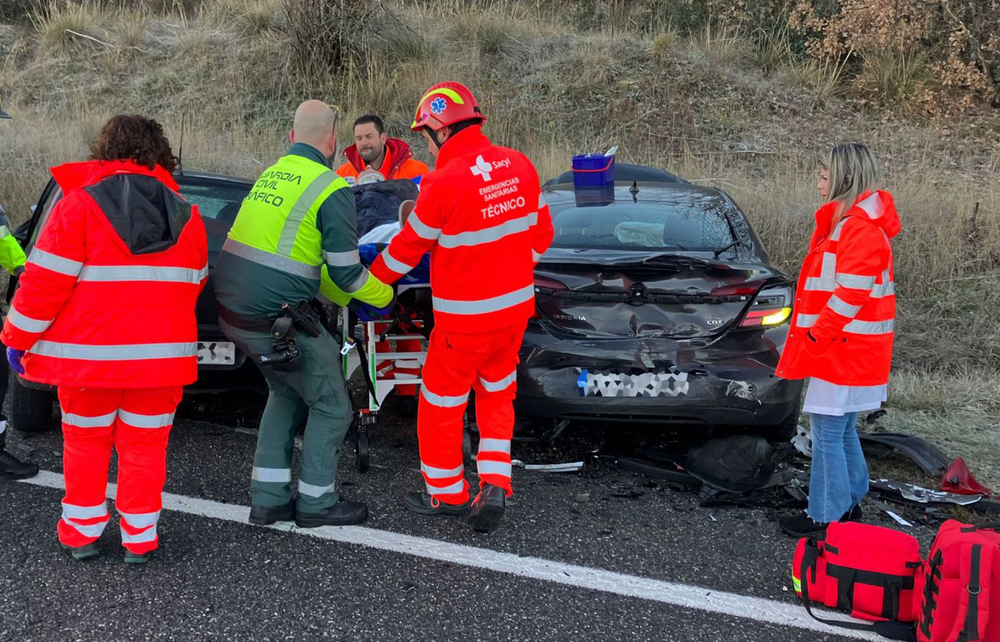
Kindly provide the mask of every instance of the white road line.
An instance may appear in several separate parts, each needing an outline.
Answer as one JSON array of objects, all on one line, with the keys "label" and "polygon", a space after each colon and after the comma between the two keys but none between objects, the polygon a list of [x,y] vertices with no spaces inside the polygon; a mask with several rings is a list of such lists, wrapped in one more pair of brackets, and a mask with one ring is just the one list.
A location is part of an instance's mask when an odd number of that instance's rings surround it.
[{"label": "white road line", "polygon": [[[504,573],[586,589],[654,601],[681,607],[823,633],[864,640],[880,641],[884,639],[872,633],[854,631],[828,626],[813,619],[798,605],[603,570],[532,557],[523,557],[519,555],[363,527],[324,527],[300,530],[290,523],[280,523],[266,528],[323,539]],[[177,495],[164,492],[162,508],[188,514],[234,522],[255,528],[247,523],[248,507]],[[42,470],[37,477],[21,482],[60,490],[64,488],[62,475]],[[116,486],[109,483],[107,494],[108,498],[115,498]],[[848,618],[827,612],[828,618],[843,620]]]}]

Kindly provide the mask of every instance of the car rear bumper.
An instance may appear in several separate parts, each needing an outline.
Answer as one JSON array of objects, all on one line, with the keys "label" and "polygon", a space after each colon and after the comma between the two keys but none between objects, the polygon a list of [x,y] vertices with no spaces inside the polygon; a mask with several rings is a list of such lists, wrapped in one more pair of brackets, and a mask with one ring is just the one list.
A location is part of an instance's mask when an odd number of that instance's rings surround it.
[{"label": "car rear bumper", "polygon": [[718,425],[777,425],[796,411],[800,398],[802,382],[781,379],[773,375],[788,328],[731,333],[716,341],[675,341],[667,339],[580,339],[555,336],[533,321],[526,333],[520,356],[516,410],[520,416],[546,418]]}]

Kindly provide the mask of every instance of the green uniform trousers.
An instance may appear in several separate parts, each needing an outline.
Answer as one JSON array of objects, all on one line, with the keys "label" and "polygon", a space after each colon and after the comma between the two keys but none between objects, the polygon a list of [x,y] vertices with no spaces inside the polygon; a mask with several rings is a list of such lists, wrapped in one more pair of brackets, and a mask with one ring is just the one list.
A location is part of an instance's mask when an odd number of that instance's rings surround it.
[{"label": "green uniform trousers", "polygon": [[[266,366],[260,368],[269,387],[269,396],[261,419],[251,481],[251,499],[253,504],[263,506],[280,506],[288,503],[292,497],[291,470],[295,431],[305,424],[298,489],[297,511],[304,513],[320,512],[338,502],[339,496],[335,486],[339,453],[352,419],[352,409],[340,363],[340,345],[324,330],[320,337],[314,338],[300,332],[295,336],[295,342],[301,353],[296,371],[285,372]],[[224,332],[245,352],[252,357],[272,353],[270,334],[246,331],[222,323]]]}]

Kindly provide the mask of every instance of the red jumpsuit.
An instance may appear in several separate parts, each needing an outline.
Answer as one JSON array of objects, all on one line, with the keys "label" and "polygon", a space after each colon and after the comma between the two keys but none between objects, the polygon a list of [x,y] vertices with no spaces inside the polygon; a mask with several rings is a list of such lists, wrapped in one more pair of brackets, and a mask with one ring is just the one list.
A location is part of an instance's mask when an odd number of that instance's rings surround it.
[{"label": "red jumpsuit", "polygon": [[86,162],[55,167],[52,172],[64,195],[52,211],[28,259],[0,339],[7,347],[27,351],[23,359],[26,380],[57,385],[63,418],[65,495],[57,530],[61,543],[77,548],[97,540],[109,520],[106,498],[107,476],[112,447],[119,453],[119,474],[116,501],[124,547],[139,555],[158,547],[157,525],[165,476],[167,440],[183,387],[197,379],[197,330],[194,304],[208,277],[206,233],[198,211],[179,195],[177,185],[163,168],[150,169],[127,162]]},{"label": "red jumpsuit", "polygon": [[542,200],[537,171],[521,152],[491,144],[477,125],[458,132],[441,147],[435,170],[423,178],[417,206],[400,233],[375,261],[370,271],[379,279],[390,284],[414,268],[425,253],[431,252],[431,284],[435,324],[424,369],[418,419],[421,468],[429,493],[443,503],[460,504],[470,499],[462,458],[462,419],[471,389],[476,391],[476,413],[481,436],[477,464],[481,484],[493,484],[512,494],[510,448],[514,422],[513,402],[516,392],[518,353],[528,318],[534,313],[534,265],[550,244],[554,233],[548,209]]}]

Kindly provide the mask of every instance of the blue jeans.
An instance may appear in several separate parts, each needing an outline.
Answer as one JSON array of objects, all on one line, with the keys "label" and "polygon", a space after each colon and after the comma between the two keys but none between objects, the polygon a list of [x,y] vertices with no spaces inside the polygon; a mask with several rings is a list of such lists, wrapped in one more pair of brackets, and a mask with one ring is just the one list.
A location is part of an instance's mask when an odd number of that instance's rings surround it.
[{"label": "blue jeans", "polygon": [[809,414],[812,434],[812,462],[807,515],[816,522],[827,523],[840,520],[842,516],[855,506],[859,505],[869,489],[869,474],[856,427],[857,412],[838,416]]}]

